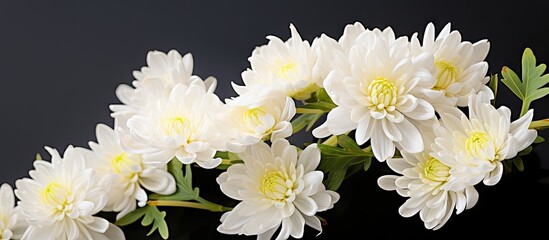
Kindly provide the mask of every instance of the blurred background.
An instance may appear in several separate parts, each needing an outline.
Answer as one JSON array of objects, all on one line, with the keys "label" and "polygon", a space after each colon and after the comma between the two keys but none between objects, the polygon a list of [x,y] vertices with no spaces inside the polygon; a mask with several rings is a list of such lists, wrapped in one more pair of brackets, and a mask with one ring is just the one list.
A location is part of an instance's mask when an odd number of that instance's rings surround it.
[{"label": "blurred background", "polygon": [[[540,64],[549,62],[549,24],[547,13],[549,2],[524,0],[510,3],[479,1],[323,1],[175,1],[85,1],[81,0],[49,1],[1,0],[0,5],[0,151],[0,182],[14,183],[16,179],[26,177],[37,152],[47,157],[44,145],[64,150],[68,145],[87,147],[88,141],[95,141],[95,125],[102,122],[112,126],[108,105],[119,102],[113,93],[119,84],[130,84],[133,79],[131,72],[145,66],[146,54],[152,50],[190,52],[194,55],[194,73],[204,78],[211,75],[218,79],[217,94],[222,98],[236,96],[230,85],[231,81],[241,84],[240,73],[250,65],[247,59],[256,46],[267,43],[266,35],[275,35],[286,40],[289,36],[289,23],[295,24],[302,37],[310,41],[323,33],[338,39],[345,25],[359,21],[369,28],[383,28],[391,26],[397,35],[410,35],[415,32],[423,33],[426,24],[433,21],[438,31],[448,22],[462,34],[463,39],[472,42],[487,38],[492,45],[487,59],[490,74],[499,73],[504,65],[519,72],[522,52],[527,47],[532,48]],[[480,199],[476,207],[455,216],[439,231],[426,230],[417,215],[407,220],[398,214],[398,207],[406,200],[393,192],[385,192],[376,185],[377,177],[389,173],[385,164],[374,162],[369,172],[360,172],[347,179],[339,191],[341,199],[334,209],[320,214],[328,222],[322,235],[308,227],[304,239],[361,239],[371,237],[420,237],[424,239],[470,237],[479,234],[495,237],[518,233],[528,236],[547,236],[549,209],[548,185],[549,149],[544,142],[525,160],[526,171],[506,174],[500,183],[492,187],[479,186]],[[168,213],[168,222],[172,239],[256,239],[221,235],[215,231],[221,214],[189,209],[164,208]],[[222,199],[215,178],[220,172],[197,170],[195,183],[207,199]],[[520,101],[505,88],[501,86],[496,104],[511,107],[514,120],[520,111]],[[157,233],[145,238],[148,229],[135,224],[123,228],[128,239],[160,239]],[[534,102],[535,119],[549,118],[548,98]],[[292,138],[295,144],[313,140],[309,132]],[[548,137],[547,132],[540,132],[540,136]]]}]

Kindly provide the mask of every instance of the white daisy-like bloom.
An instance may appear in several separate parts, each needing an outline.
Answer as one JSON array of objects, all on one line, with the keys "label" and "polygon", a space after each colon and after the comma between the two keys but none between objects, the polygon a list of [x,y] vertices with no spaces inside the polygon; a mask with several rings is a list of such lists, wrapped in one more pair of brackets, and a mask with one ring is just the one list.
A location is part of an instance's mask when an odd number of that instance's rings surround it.
[{"label": "white daisy-like bloom", "polygon": [[8,184],[5,183],[0,186],[0,240],[19,239],[21,238],[27,227],[26,221],[22,217],[19,212],[19,208],[15,207],[15,199],[12,187]]},{"label": "white daisy-like bloom", "polygon": [[148,52],[146,60],[147,66],[142,67],[140,71],[134,71],[133,75],[135,79],[131,86],[124,84],[119,85],[116,91],[116,95],[122,104],[113,104],[109,106],[112,112],[111,116],[116,117],[123,114],[134,114],[151,100],[148,95],[149,90],[143,89],[147,86],[142,83],[147,79],[160,82],[164,87],[167,93],[177,84],[182,84],[186,85],[195,84],[201,84],[211,92],[213,92],[217,84],[217,80],[212,77],[208,77],[203,81],[199,76],[192,75],[193,69],[193,57],[189,52],[183,56],[176,50],[171,50],[167,53],[155,50]]},{"label": "white daisy-like bloom", "polygon": [[172,194],[176,189],[175,181],[172,175],[168,173],[165,164],[160,166],[142,161],[142,156],[138,154],[134,154],[123,150],[120,145],[119,139],[114,130],[104,124],[97,124],[96,129],[97,142],[89,142],[91,156],[87,158],[88,166],[95,170],[97,177],[103,179],[103,183],[111,187],[107,194],[107,202],[102,211],[110,211],[119,212],[116,217],[117,220],[137,208],[136,199],[140,207],[145,206],[148,199],[145,189],[158,194],[167,195]]},{"label": "white daisy-like bloom", "polygon": [[200,166],[207,169],[217,167],[221,162],[221,158],[214,158],[216,151],[225,149],[225,142],[229,136],[220,124],[224,122],[219,119],[219,114],[223,109],[223,103],[215,94],[206,91],[203,86],[196,84],[187,85],[181,84],[176,84],[167,97],[165,97],[163,85],[155,81],[144,80],[152,92],[159,93],[153,102],[147,105],[138,113],[127,120],[127,128],[116,128],[120,135],[123,149],[136,154],[142,154],[144,162],[156,164],[166,164],[175,157],[184,164],[196,163]]},{"label": "white daisy-like bloom", "polygon": [[251,68],[244,71],[242,75],[244,86],[239,86],[233,83],[233,87],[239,95],[260,89],[269,89],[280,93],[285,96],[289,96],[301,100],[308,99],[312,93],[319,89],[322,85],[322,79],[313,71],[316,60],[316,56],[308,41],[302,39],[292,23],[290,26],[291,33],[291,37],[285,42],[275,36],[268,36],[269,42],[265,45],[256,47],[249,58]]},{"label": "white daisy-like bloom", "polygon": [[421,44],[415,32],[411,39],[411,44],[414,54],[421,54],[425,52],[431,53],[434,57],[431,68],[433,74],[436,78],[436,83],[431,92],[426,93],[426,95],[437,109],[456,106],[466,107],[469,95],[482,91],[493,96],[492,90],[485,84],[489,81],[489,76],[487,76],[488,64],[485,59],[489,51],[490,46],[489,42],[485,39],[472,43],[468,41],[462,41],[462,35],[456,30],[451,31],[451,25],[449,22],[435,38],[435,28],[433,24],[429,23],[425,30],[422,43]]},{"label": "white daisy-like bloom", "polygon": [[[370,140],[374,156],[380,161],[384,161],[394,155],[396,145],[408,152],[415,153],[423,151],[424,146],[420,133],[411,121],[420,122],[435,117],[433,106],[427,101],[421,98],[421,94],[434,86],[436,80],[426,68],[432,60],[432,56],[428,53],[412,56],[407,38],[403,37],[396,38],[391,28],[387,28],[382,31],[378,29],[361,31],[354,41],[346,36],[341,36],[347,42],[353,42],[347,55],[344,51],[336,52],[332,62],[333,70],[324,81],[324,87],[331,98],[338,106],[330,111],[325,122],[313,131],[313,135],[318,138],[342,134],[356,129],[355,136],[358,145]],[[358,26],[351,29],[360,30]],[[354,33],[357,31],[348,31]]]},{"label": "white daisy-like bloom", "polygon": [[264,140],[271,140],[271,142],[279,138],[284,138],[289,137],[292,133],[292,126],[290,121],[294,116],[296,112],[294,100],[289,97],[273,95],[268,92],[248,92],[235,98],[226,99],[226,105],[227,109],[222,119],[226,120],[227,127],[233,131],[234,136],[227,144],[230,151],[236,152],[240,152],[244,150],[246,146],[252,145]]},{"label": "white daisy-like bloom", "polygon": [[446,165],[436,158],[432,157],[430,153],[429,143],[434,140],[434,134],[427,129],[424,135],[426,144],[424,151],[420,153],[409,153],[405,151],[401,152],[403,158],[391,158],[387,160],[388,167],[400,175],[386,175],[379,178],[378,183],[381,188],[388,191],[396,190],[399,195],[408,198],[404,204],[399,208],[399,213],[404,217],[410,217],[418,213],[426,228],[436,230],[440,229],[449,219],[452,215],[455,208],[457,214],[474,206],[478,199],[478,193],[473,186],[468,186],[464,189],[457,191],[448,190],[444,188],[450,176],[450,166]]},{"label": "white daisy-like bloom", "polygon": [[239,154],[244,163],[232,165],[216,179],[223,193],[232,198],[241,201],[230,211],[223,214],[218,231],[225,234],[257,235],[258,239],[270,239],[280,227],[280,231],[276,239],[299,238],[303,236],[305,224],[317,230],[322,231],[321,223],[315,214],[332,208],[339,199],[339,194],[326,189],[322,182],[323,178],[323,172],[316,169],[320,162],[320,151],[316,144],[312,144],[299,153],[297,148],[284,139],[278,139],[273,142],[271,147],[263,142],[250,146],[243,152]]},{"label": "white daisy-like bloom", "polygon": [[314,72],[318,74],[321,79],[325,79],[333,67],[333,61],[341,61],[341,59],[346,59],[342,61],[347,61],[348,55],[351,48],[354,45],[355,41],[360,34],[366,31],[365,27],[359,22],[354,22],[356,23],[346,25],[344,29],[343,34],[339,40],[336,40],[324,34],[317,38],[316,37],[311,45],[317,56],[317,61],[314,68]]},{"label": "white daisy-like bloom", "polygon": [[93,216],[102,210],[106,203],[105,186],[98,184],[99,181],[94,174],[94,170],[86,167],[85,152],[69,146],[61,157],[57,150],[47,147],[46,149],[52,157],[51,162],[39,160],[33,162],[34,170],[29,171],[30,178],[17,179],[15,194],[19,200],[18,205],[22,215],[30,225],[21,239],[68,240],[85,239],[94,240],[125,239],[123,232],[115,225],[102,218]]},{"label": "white daisy-like bloom", "polygon": [[533,110],[529,110],[526,114],[517,120],[511,123],[511,111],[505,105],[497,109],[491,105],[487,94],[481,92],[477,95],[470,95],[468,109],[468,117],[462,112],[458,111],[454,114],[444,112],[441,116],[441,121],[445,124],[435,128],[436,139],[433,145],[434,157],[451,167],[450,176],[446,189],[459,190],[482,181],[487,185],[495,185],[501,179],[503,171],[503,165],[501,161],[515,157],[517,153],[531,145],[537,136],[537,131],[528,128],[533,118]]}]

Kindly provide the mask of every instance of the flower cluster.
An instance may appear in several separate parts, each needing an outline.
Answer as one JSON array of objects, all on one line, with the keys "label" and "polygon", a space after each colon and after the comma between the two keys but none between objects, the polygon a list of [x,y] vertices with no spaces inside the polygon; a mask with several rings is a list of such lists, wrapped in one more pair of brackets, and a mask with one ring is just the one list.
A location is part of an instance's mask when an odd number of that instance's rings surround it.
[{"label": "flower cluster", "polygon": [[[168,238],[168,229],[161,206],[191,207],[222,213],[217,231],[224,234],[257,235],[258,239],[283,239],[303,237],[306,225],[322,233],[322,225],[317,213],[334,208],[340,197],[337,190],[347,176],[356,172],[347,170],[362,163],[366,171],[373,158],[396,173],[379,177],[378,184],[382,189],[396,192],[407,199],[398,211],[404,218],[419,214],[427,229],[439,229],[456,213],[472,208],[480,198],[475,186],[481,183],[491,186],[499,182],[509,161],[516,163],[532,149],[532,145],[543,141],[536,130],[547,128],[547,120],[533,121],[534,110],[529,108],[531,102],[549,93],[543,86],[549,82],[549,75],[543,75],[545,65],[537,65],[530,49],[524,52],[522,78],[506,66],[502,71],[503,81],[523,102],[520,117],[512,122],[510,108],[495,106],[498,75],[488,75],[487,57],[490,45],[486,39],[473,43],[462,39],[461,34],[448,24],[437,34],[433,24],[428,24],[420,39],[419,34],[397,37],[391,27],[368,29],[358,22],[346,26],[338,40],[323,34],[312,41],[303,40],[295,27],[290,25],[291,37],[285,41],[275,36],[267,37],[268,43],[255,49],[249,59],[250,67],[242,73],[243,85],[232,84],[237,96],[222,99],[215,93],[217,81],[214,77],[202,78],[193,74],[193,56],[189,53],[183,56],[174,49],[168,52],[152,51],[147,54],[147,65],[132,73],[135,79],[130,85],[121,85],[115,90],[120,103],[110,105],[113,127],[101,123],[96,126],[96,141],[91,141],[87,147],[68,147],[62,155],[55,149],[45,147],[52,160],[37,159],[27,178],[17,180],[15,190],[5,183],[0,190],[0,239],[126,239],[121,228],[144,217],[142,224],[158,231],[163,238]],[[238,203],[234,206],[224,206],[204,199],[192,182],[192,166],[218,172],[217,182],[221,192]],[[319,141],[314,143],[292,144],[286,139],[301,130],[309,132]],[[97,216],[99,212],[116,212],[116,223]]]}]

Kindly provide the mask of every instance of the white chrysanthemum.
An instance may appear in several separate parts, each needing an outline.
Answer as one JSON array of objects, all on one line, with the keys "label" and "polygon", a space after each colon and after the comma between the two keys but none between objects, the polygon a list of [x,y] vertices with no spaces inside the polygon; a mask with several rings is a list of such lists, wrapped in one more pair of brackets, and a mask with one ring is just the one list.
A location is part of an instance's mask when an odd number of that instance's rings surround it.
[{"label": "white chrysanthemum", "polygon": [[399,195],[408,198],[404,204],[400,207],[399,212],[403,217],[410,217],[418,213],[426,228],[436,230],[441,228],[449,219],[455,208],[457,214],[474,206],[478,199],[478,194],[473,185],[459,191],[448,190],[443,187],[447,182],[450,176],[450,167],[430,155],[429,143],[434,140],[434,135],[431,130],[423,131],[427,148],[421,153],[409,153],[405,151],[401,151],[403,158],[392,158],[387,160],[388,166],[394,171],[401,175],[386,175],[379,178],[378,183],[381,188],[385,190],[396,190]]},{"label": "white chrysanthemum", "polygon": [[483,180],[486,185],[493,185],[500,181],[503,171],[503,166],[501,161],[515,157],[518,152],[531,145],[537,136],[537,131],[528,129],[533,117],[533,110],[529,110],[523,117],[511,123],[511,112],[507,107],[503,106],[497,109],[489,103],[489,96],[482,92],[477,95],[471,95],[469,99],[469,118],[462,112],[458,111],[454,114],[442,113],[441,120],[444,126],[435,128],[436,140],[433,146],[434,156],[445,164],[451,167],[451,176],[447,185],[447,189],[459,190],[465,187],[476,184]]},{"label": "white chrysanthemum", "polygon": [[9,184],[3,183],[0,188],[0,240],[19,239],[21,238],[27,227],[26,221],[24,220],[19,212],[19,208],[15,207],[15,199],[14,195],[13,190]]},{"label": "white chrysanthemum", "polygon": [[245,163],[232,165],[216,179],[224,193],[231,198],[242,201],[234,209],[223,214],[218,231],[225,234],[258,235],[258,239],[270,239],[277,230],[281,227],[277,240],[289,238],[290,234],[293,238],[302,238],[305,223],[318,231],[322,230],[320,222],[315,214],[332,208],[339,198],[337,193],[326,189],[322,182],[323,178],[323,172],[316,169],[320,161],[320,151],[314,143],[310,145],[300,153],[285,138],[273,141],[271,149],[267,144],[262,142],[248,147],[245,152],[238,154]]},{"label": "white chrysanthemum", "polygon": [[[215,94],[206,91],[204,87],[194,84],[189,85],[177,84],[171,91],[168,97],[157,96],[154,102],[148,104],[137,114],[128,119],[127,124],[128,129],[120,128],[116,129],[121,133],[122,145],[127,151],[143,155],[143,162],[166,164],[174,157],[185,164],[196,163],[204,168],[214,168],[220,164],[221,159],[213,157],[217,150],[223,150],[225,142],[228,138],[228,134],[224,134],[225,129],[220,127],[219,114],[222,110],[223,104]],[[162,91],[162,85],[155,81],[146,80],[145,84],[151,84],[150,89],[154,92],[155,90]]]},{"label": "white chrysanthemum", "polygon": [[436,83],[431,92],[426,94],[435,107],[440,108],[458,106],[463,107],[467,105],[468,96],[483,91],[493,96],[492,90],[485,84],[490,80],[487,74],[488,68],[488,64],[485,59],[489,51],[490,45],[487,40],[481,40],[475,43],[463,41],[460,33],[457,30],[451,31],[451,25],[449,22],[435,38],[435,26],[430,22],[425,29],[422,45],[417,37],[417,33],[412,36],[411,40],[412,44],[412,48],[415,54],[421,54],[425,52],[431,53],[434,57],[431,68],[434,76],[436,76]]},{"label": "white chrysanthemum", "polygon": [[134,71],[133,75],[135,79],[132,83],[133,87],[129,86],[125,84],[121,84],[116,90],[116,95],[122,104],[116,104],[110,105],[110,109],[113,111],[112,116],[115,117],[124,114],[134,114],[151,100],[145,85],[142,83],[146,80],[158,81],[165,88],[167,93],[177,84],[185,84],[183,85],[198,84],[202,85],[209,90],[207,91],[214,92],[217,83],[215,78],[209,77],[203,81],[197,76],[192,75],[193,69],[193,59],[191,54],[187,53],[182,57],[178,51],[174,50],[170,50],[167,54],[163,52],[154,50],[147,53],[147,66],[141,68],[141,71]]},{"label": "white chrysanthemum", "polygon": [[314,71],[319,75],[321,79],[326,79],[327,75],[333,70],[333,62],[342,61],[347,62],[348,55],[350,50],[358,36],[366,30],[362,24],[358,22],[355,23],[345,26],[343,34],[338,41],[324,34],[322,34],[319,38],[315,38],[312,44],[313,50],[317,56],[317,61],[315,65]]},{"label": "white chrysanthemum", "polygon": [[[420,133],[410,121],[423,121],[434,117],[434,110],[431,104],[418,96],[435,85],[435,80],[428,70],[423,67],[432,61],[432,56],[426,53],[412,58],[407,38],[403,37],[396,39],[392,29],[386,28],[383,32],[378,29],[362,31],[353,41],[345,36],[341,38],[353,43],[347,55],[344,51],[335,54],[333,62],[333,70],[324,82],[324,87],[332,99],[338,106],[329,112],[325,123],[313,130],[313,136],[320,138],[342,134],[356,129],[355,136],[358,144],[363,144],[370,139],[374,155],[380,162],[394,156],[395,144],[406,151],[414,153],[423,151],[423,144]],[[357,31],[348,31],[354,33]]]},{"label": "white chrysanthemum", "polygon": [[234,132],[234,137],[227,144],[231,151],[238,152],[243,151],[246,146],[270,139],[271,142],[279,138],[284,138],[289,137],[292,133],[291,119],[295,116],[295,103],[293,99],[289,97],[281,97],[267,93],[248,92],[235,98],[226,100],[227,109],[222,119],[226,120],[227,127]]},{"label": "white chrysanthemum", "polygon": [[322,79],[316,75],[313,70],[316,62],[316,56],[308,41],[302,39],[294,26],[290,24],[291,37],[285,42],[275,36],[268,36],[269,41],[267,45],[257,47],[249,58],[251,65],[251,69],[248,69],[242,73],[242,78],[245,86],[239,86],[233,83],[233,86],[236,92],[241,95],[247,92],[266,88],[300,100],[308,99],[312,93],[319,89],[322,85]]},{"label": "white chrysanthemum", "polygon": [[111,187],[107,194],[107,202],[102,211],[110,211],[119,212],[116,217],[118,219],[130,212],[136,209],[136,199],[139,203],[139,206],[144,206],[147,201],[147,194],[143,188],[153,192],[165,195],[172,194],[176,189],[175,181],[172,175],[168,173],[165,165],[160,166],[142,161],[142,156],[138,154],[134,154],[124,151],[121,147],[115,131],[106,125],[102,124],[97,124],[96,131],[97,143],[93,142],[89,143],[92,155],[88,158],[88,166],[95,170],[97,177],[104,179],[104,184]]},{"label": "white chrysanthemum", "polygon": [[45,147],[52,157],[51,162],[40,160],[34,162],[34,170],[29,171],[30,178],[17,179],[15,193],[19,200],[18,205],[23,216],[30,224],[22,239],[67,240],[85,239],[94,240],[125,239],[123,232],[115,225],[102,218],[93,216],[102,210],[106,202],[105,186],[99,185],[93,170],[86,167],[85,153],[69,145],[62,158],[56,149]]}]

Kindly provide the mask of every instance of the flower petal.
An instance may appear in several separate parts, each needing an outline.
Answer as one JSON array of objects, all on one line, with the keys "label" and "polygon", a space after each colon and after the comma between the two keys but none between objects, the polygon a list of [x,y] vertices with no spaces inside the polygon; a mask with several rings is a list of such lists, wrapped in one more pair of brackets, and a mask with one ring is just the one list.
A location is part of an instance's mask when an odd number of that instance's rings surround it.
[{"label": "flower petal", "polygon": [[376,159],[378,159],[378,161],[382,162],[391,157],[394,155],[395,149],[394,143],[388,138],[386,137],[380,124],[376,124],[376,126],[374,126],[373,135],[371,139],[371,142],[372,150]]}]

